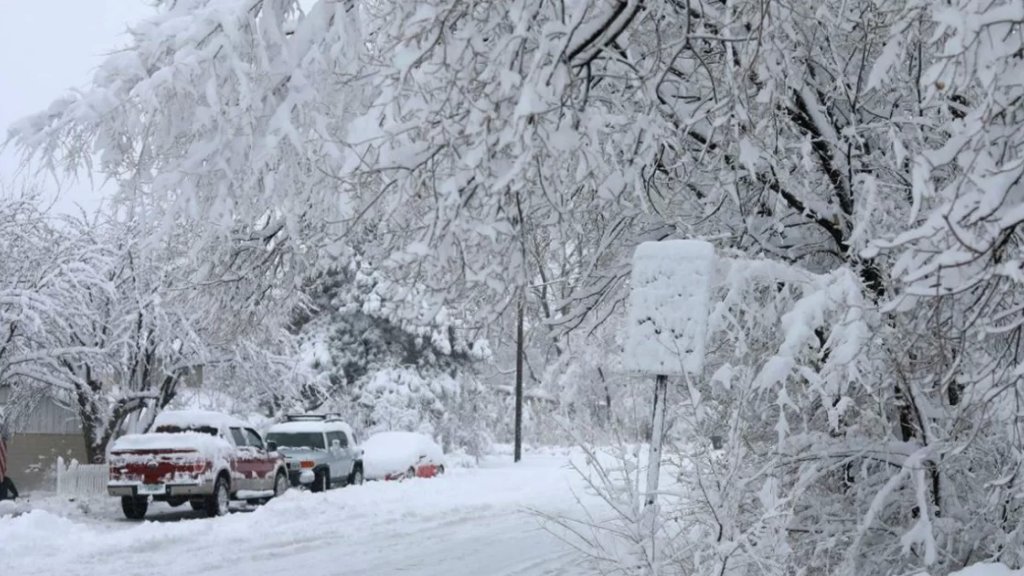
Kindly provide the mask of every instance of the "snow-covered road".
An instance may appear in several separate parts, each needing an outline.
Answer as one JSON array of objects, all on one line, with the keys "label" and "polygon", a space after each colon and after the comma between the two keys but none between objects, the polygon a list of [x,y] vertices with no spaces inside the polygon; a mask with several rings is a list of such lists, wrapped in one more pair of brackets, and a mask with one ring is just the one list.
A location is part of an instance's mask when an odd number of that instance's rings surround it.
[{"label": "snow-covered road", "polygon": [[104,506],[87,516],[67,518],[40,510],[19,516],[0,518],[0,575],[175,575],[279,575],[283,574],[342,575],[581,575],[594,573],[574,550],[540,526],[540,520],[525,509],[561,514],[576,513],[573,492],[581,492],[575,473],[565,467],[566,457],[533,455],[519,465],[495,465],[472,469],[457,469],[440,478],[397,483],[374,483],[318,494],[296,491],[251,512],[238,512],[222,518],[208,519],[162,505],[153,508],[144,524],[122,521],[115,506]]}]

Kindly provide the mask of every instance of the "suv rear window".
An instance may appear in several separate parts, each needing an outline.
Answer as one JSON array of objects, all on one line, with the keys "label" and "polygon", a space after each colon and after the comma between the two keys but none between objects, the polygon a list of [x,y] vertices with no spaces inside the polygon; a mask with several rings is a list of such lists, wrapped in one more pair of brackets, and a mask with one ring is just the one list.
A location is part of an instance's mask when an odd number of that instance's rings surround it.
[{"label": "suv rear window", "polygon": [[328,437],[332,446],[334,441],[338,440],[341,447],[345,449],[348,445],[348,441],[346,435],[342,432],[337,431],[333,432],[329,432]]},{"label": "suv rear window", "polygon": [[267,440],[275,442],[279,448],[309,448],[323,450],[326,448],[324,441],[324,437],[322,433],[308,432],[272,432],[267,435]]}]

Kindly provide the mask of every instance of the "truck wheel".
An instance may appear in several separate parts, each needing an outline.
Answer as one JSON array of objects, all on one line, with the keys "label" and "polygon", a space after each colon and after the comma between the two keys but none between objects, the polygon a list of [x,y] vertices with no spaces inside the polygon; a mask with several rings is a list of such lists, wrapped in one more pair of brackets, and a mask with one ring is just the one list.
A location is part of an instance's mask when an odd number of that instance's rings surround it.
[{"label": "truck wheel", "polygon": [[148,498],[144,497],[123,496],[121,500],[122,511],[126,517],[131,520],[143,520],[148,509]]},{"label": "truck wheel", "polygon": [[229,511],[229,504],[230,498],[228,482],[223,476],[219,476],[216,481],[213,493],[205,500],[205,508],[208,516],[213,517],[226,515]]},{"label": "truck wheel", "polygon": [[329,468],[325,467],[315,473],[315,477],[310,489],[311,492],[322,492],[330,489],[331,486],[330,481],[330,472]]},{"label": "truck wheel", "polygon": [[283,471],[279,471],[275,479],[274,490],[274,497],[278,497],[284,494],[291,485],[287,476]]},{"label": "truck wheel", "polygon": [[349,475],[347,483],[349,485],[359,485],[363,484],[364,480],[364,476],[362,466],[357,464],[353,469],[352,473]]}]

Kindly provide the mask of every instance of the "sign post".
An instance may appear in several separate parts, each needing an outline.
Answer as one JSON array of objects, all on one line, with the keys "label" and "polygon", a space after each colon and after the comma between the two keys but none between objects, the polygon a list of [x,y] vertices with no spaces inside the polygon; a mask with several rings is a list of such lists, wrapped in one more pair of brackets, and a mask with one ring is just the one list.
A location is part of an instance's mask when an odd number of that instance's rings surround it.
[{"label": "sign post", "polygon": [[703,367],[711,284],[715,261],[714,247],[707,242],[696,240],[670,240],[661,242],[646,242],[639,245],[634,253],[629,302],[628,330],[623,363],[627,370],[655,375],[651,437],[649,446],[646,491],[644,501],[645,513],[653,526],[656,509],[662,447],[665,433],[668,381],[669,376],[699,375]]}]

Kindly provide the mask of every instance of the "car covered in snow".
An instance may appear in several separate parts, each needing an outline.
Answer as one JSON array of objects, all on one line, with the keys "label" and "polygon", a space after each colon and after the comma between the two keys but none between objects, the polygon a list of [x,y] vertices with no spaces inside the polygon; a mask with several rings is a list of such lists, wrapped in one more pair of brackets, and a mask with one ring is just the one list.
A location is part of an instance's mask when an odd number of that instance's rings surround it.
[{"label": "car covered in snow", "polygon": [[122,510],[128,519],[142,519],[146,514],[150,500],[166,502],[173,506],[189,503],[193,509],[215,516],[227,514],[230,499],[238,499],[256,502],[280,495],[289,485],[284,459],[272,444],[268,445],[252,427],[233,417],[215,412],[190,410],[186,411],[165,411],[158,415],[149,433],[129,434],[117,439],[110,448],[108,494],[121,497]]},{"label": "car covered in snow", "polygon": [[285,458],[290,481],[293,486],[307,487],[314,492],[327,490],[334,486],[362,484],[364,477],[363,452],[351,427],[334,414],[303,414],[286,416],[287,421],[273,425],[267,432],[268,440],[275,443]]},{"label": "car covered in snow", "polygon": [[392,480],[418,477],[429,478],[445,472],[445,463],[443,451],[430,437],[419,433],[396,431],[376,433],[363,443],[364,457],[364,469],[366,478],[376,480]]}]

